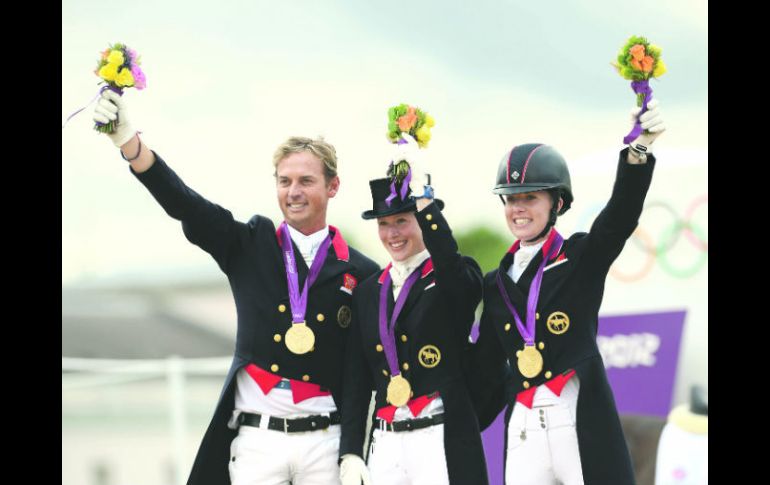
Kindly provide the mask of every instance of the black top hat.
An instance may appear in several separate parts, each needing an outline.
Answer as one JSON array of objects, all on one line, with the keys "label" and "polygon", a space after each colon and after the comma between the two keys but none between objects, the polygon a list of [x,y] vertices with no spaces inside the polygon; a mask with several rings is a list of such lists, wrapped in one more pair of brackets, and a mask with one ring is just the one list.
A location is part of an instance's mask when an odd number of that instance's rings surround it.
[{"label": "black top hat", "polygon": [[[411,195],[411,189],[408,187],[406,196],[404,200],[401,199],[398,184],[396,188],[397,195],[390,200],[390,205],[385,201],[391,193],[391,187],[392,177],[369,180],[373,204],[373,209],[362,213],[362,219],[369,219],[378,218],[405,212],[411,212],[416,210],[416,204],[415,200]],[[434,199],[434,203],[438,205],[439,211],[443,209],[444,205],[443,201],[439,199]]]}]

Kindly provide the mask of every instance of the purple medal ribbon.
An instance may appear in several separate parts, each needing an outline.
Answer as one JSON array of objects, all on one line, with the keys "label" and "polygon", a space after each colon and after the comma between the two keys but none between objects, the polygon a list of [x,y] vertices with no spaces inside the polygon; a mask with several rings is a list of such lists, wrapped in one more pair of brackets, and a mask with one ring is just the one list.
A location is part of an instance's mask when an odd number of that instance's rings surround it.
[{"label": "purple medal ribbon", "polygon": [[540,288],[544,270],[546,263],[558,253],[563,242],[562,236],[556,231],[555,235],[550,247],[549,254],[545,255],[530,286],[527,304],[527,318],[526,327],[524,326],[518,313],[512,303],[503,283],[500,271],[498,271],[496,280],[498,288],[505,303],[509,310],[513,315],[519,332],[524,340],[526,345],[530,346],[534,345],[536,328],[535,317]]},{"label": "purple medal ribbon", "polygon": [[634,81],[630,84],[633,90],[636,94],[644,94],[642,109],[637,117],[637,121],[629,134],[624,137],[623,142],[624,144],[628,144],[637,138],[642,132],[641,124],[638,118],[647,111],[647,104],[652,98],[652,90],[649,86],[649,80],[644,80],[640,81]]},{"label": "purple medal ribbon", "polygon": [[305,318],[308,296],[308,290],[312,285],[318,276],[322,266],[326,258],[331,241],[331,237],[328,235],[319,248],[310,268],[301,293],[299,291],[298,277],[291,238],[289,232],[286,222],[283,222],[280,227],[281,239],[288,284],[293,323],[301,323],[305,322]]},{"label": "purple medal ribbon", "polygon": [[420,276],[424,262],[410,274],[403,286],[396,301],[393,313],[390,322],[388,326],[387,309],[388,293],[391,289],[391,284],[392,280],[388,271],[382,284],[380,292],[379,313],[379,334],[390,370],[393,377],[400,375],[396,350],[395,335],[395,323],[405,303],[411,288]]},{"label": "purple medal ribbon", "polygon": [[[401,200],[405,200],[410,182],[411,182],[412,175],[411,166],[402,182],[400,190],[400,194]],[[393,181],[390,186],[390,194],[385,201],[387,206],[390,207],[392,201],[398,194],[395,187],[395,182],[396,178],[395,175]],[[400,138],[396,144],[400,145],[408,143],[405,139]]]}]

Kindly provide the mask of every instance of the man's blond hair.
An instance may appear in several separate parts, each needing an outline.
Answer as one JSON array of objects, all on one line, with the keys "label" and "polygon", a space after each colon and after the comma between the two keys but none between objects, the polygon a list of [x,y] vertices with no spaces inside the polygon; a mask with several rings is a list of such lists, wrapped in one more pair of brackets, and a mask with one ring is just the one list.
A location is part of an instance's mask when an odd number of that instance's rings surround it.
[{"label": "man's blond hair", "polygon": [[305,151],[309,151],[322,161],[324,174],[327,185],[337,174],[337,158],[335,148],[320,136],[316,139],[295,136],[291,137],[279,146],[274,153],[273,158],[273,163],[276,170],[273,175],[277,177],[277,166],[281,160],[293,153],[299,153]]}]

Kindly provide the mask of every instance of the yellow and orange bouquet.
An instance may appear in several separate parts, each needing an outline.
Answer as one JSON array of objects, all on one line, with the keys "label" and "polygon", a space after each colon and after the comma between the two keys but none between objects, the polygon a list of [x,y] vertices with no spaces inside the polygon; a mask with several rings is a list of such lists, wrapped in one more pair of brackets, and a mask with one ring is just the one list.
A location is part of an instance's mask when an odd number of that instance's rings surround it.
[{"label": "yellow and orange bouquet", "polygon": [[[662,49],[658,46],[651,44],[645,37],[637,36],[631,36],[621,49],[617,57],[617,62],[611,63],[623,78],[631,81],[631,87],[637,97],[637,106],[642,107],[639,116],[647,111],[647,105],[652,98],[652,90],[649,85],[649,79],[658,78],[666,73],[666,67],[662,59]],[[624,139],[624,143],[628,144],[641,134],[641,126],[638,120],[633,129]]]}]

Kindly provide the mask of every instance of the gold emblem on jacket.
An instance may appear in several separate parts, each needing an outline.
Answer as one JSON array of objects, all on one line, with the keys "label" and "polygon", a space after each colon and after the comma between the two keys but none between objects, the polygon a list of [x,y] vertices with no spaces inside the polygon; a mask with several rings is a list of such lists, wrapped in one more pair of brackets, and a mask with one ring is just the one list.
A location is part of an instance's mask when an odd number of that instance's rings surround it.
[{"label": "gold emblem on jacket", "polygon": [[547,323],[547,327],[550,332],[557,335],[560,335],[564,333],[568,330],[570,323],[569,317],[565,313],[561,312],[555,312],[548,316]]},{"label": "gold emblem on jacket", "polygon": [[437,366],[441,359],[441,355],[440,351],[436,346],[432,345],[426,345],[420,349],[418,355],[418,359],[420,363],[423,367],[429,368],[433,368]]}]

